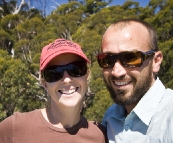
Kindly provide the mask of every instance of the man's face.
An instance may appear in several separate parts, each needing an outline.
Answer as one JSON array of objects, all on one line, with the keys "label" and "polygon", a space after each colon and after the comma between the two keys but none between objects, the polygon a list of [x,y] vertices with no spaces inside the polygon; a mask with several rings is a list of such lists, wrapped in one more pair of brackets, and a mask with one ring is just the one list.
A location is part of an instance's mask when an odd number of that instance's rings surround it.
[{"label": "man's face", "polygon": [[[123,105],[136,105],[138,102],[149,89],[153,83],[154,82],[153,71],[153,62],[152,58],[148,58],[150,59],[145,60],[141,66],[139,67],[126,67],[122,66],[120,62],[118,61],[115,63],[113,67],[107,68],[103,68],[103,72],[104,80],[113,100],[115,103]],[[102,42],[102,49],[103,53],[120,53],[126,51],[141,51],[145,52],[150,50],[148,46],[149,39],[147,30],[142,26],[138,24],[134,24],[133,26],[129,25],[122,29],[116,29],[113,27],[108,29],[104,35]]]}]

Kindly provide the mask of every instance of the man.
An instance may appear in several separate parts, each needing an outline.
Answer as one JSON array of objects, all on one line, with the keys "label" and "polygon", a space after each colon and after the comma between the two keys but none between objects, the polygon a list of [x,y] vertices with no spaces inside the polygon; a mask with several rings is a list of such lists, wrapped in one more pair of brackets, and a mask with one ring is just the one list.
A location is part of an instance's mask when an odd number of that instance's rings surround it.
[{"label": "man", "polygon": [[106,112],[102,122],[107,128],[107,132],[109,140],[109,143],[173,143],[173,91],[165,88],[165,87],[157,76],[163,57],[162,52],[158,50],[155,30],[150,25],[142,21],[131,19],[124,20],[121,20],[113,24],[108,28],[103,36],[102,43],[102,52],[96,56],[99,64],[103,69],[104,80],[112,98],[115,103]]}]

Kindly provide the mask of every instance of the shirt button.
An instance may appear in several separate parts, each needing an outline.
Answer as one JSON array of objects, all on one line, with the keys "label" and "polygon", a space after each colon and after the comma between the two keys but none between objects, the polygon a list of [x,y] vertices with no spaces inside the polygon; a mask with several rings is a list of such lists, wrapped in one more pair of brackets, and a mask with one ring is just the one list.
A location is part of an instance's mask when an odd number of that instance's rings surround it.
[{"label": "shirt button", "polygon": [[129,131],[129,126],[128,125],[126,126],[125,127],[126,132],[128,129]]}]

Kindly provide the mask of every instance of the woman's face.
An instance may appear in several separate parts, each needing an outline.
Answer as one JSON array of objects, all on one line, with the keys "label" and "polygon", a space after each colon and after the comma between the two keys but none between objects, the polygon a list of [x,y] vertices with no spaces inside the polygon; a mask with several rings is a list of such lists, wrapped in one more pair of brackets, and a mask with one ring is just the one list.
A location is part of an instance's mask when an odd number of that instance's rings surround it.
[{"label": "woman's face", "polygon": [[[48,92],[51,97],[51,106],[57,106],[58,108],[71,107],[81,108],[81,107],[83,103],[84,96],[87,89],[87,83],[88,73],[83,76],[79,77],[73,77],[68,74],[67,71],[64,71],[63,77],[57,81],[55,82],[45,82],[47,81],[43,80],[43,85],[44,87]],[[47,66],[48,67],[56,65],[66,65],[72,62],[77,61],[82,61],[82,58],[74,54],[63,54],[56,57],[52,60],[50,62]]]}]

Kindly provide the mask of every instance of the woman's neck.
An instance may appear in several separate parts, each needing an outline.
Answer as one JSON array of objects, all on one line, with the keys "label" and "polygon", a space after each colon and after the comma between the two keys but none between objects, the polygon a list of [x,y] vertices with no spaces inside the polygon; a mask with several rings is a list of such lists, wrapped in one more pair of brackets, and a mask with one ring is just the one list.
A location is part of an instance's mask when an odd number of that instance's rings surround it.
[{"label": "woman's neck", "polygon": [[75,107],[74,109],[72,108],[65,108],[60,110],[53,108],[49,107],[51,108],[42,109],[42,113],[45,119],[51,124],[56,127],[61,128],[69,128],[77,124],[80,120],[80,111],[77,111]]}]

